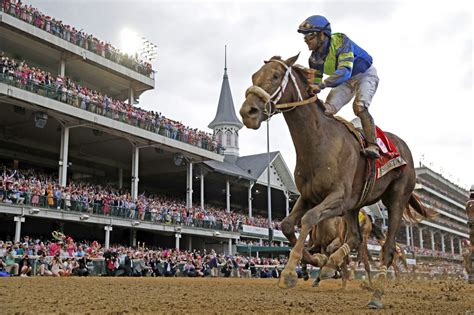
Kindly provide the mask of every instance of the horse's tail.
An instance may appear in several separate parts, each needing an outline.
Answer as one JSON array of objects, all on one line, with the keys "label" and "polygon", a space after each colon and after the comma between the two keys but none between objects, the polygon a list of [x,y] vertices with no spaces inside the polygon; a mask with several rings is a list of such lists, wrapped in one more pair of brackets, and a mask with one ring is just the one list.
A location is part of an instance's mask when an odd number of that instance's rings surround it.
[{"label": "horse's tail", "polygon": [[374,223],[373,225],[372,223],[372,229],[370,235],[371,237],[375,237],[379,242],[383,240],[385,240],[385,236],[380,226]]},{"label": "horse's tail", "polygon": [[423,219],[431,219],[437,217],[438,213],[430,208],[424,206],[417,196],[412,193],[410,197],[409,202],[405,209],[403,214],[403,218],[408,222],[413,224],[417,224]]}]

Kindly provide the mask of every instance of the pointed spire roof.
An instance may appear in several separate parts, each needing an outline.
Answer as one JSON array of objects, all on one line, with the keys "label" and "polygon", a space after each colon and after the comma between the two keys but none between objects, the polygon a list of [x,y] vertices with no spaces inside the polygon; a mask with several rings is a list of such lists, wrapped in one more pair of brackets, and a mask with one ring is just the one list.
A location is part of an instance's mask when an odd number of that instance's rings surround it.
[{"label": "pointed spire roof", "polygon": [[238,118],[236,114],[230,87],[227,73],[226,54],[225,52],[225,64],[224,73],[220,96],[217,111],[214,120],[207,126],[212,129],[218,125],[224,125],[222,124],[232,125],[238,127],[239,129],[243,127],[242,122]]}]

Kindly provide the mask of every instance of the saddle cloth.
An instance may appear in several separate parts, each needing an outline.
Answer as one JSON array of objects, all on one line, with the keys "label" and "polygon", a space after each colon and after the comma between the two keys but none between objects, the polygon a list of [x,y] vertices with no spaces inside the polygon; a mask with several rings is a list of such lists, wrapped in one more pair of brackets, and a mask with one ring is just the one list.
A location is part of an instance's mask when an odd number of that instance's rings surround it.
[{"label": "saddle cloth", "polygon": [[[385,175],[390,171],[396,168],[406,165],[406,163],[400,155],[396,147],[392,142],[380,128],[376,126],[376,141],[381,153],[379,158],[375,160],[376,174],[375,179],[378,179]],[[362,148],[367,147],[367,142],[362,130],[362,126],[359,118],[356,118],[350,122],[339,116],[333,116],[339,121],[345,125],[357,139]]]}]

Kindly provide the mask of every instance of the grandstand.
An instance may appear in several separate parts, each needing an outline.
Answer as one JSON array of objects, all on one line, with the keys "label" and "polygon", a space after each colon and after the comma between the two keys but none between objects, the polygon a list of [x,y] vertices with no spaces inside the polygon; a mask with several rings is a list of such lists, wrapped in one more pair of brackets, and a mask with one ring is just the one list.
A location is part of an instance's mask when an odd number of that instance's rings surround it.
[{"label": "grandstand", "polygon": [[[108,246],[112,243],[136,245],[140,241],[159,246],[192,249],[213,249],[231,254],[237,251],[251,253],[267,251],[265,241],[268,237],[266,172],[271,174],[271,196],[275,245],[282,245],[271,252],[287,252],[286,239],[278,228],[280,220],[287,215],[298,192],[290,172],[280,152],[270,152],[270,169],[267,163],[267,154],[239,156],[238,130],[243,127],[235,112],[226,67],[224,73],[216,115],[209,125],[213,134],[182,124],[155,111],[146,111],[139,108],[137,102],[141,94],[154,88],[155,73],[149,64],[121,53],[108,44],[72,27],[60,24],[25,5],[12,6],[3,1],[0,17],[0,163],[9,172],[2,171],[3,198],[13,189],[20,173],[28,181],[41,176],[40,186],[47,190],[48,181],[52,183],[52,190],[60,192],[49,206],[47,194],[33,204],[34,193],[29,193],[27,188],[9,202],[0,202],[0,239],[20,239],[22,234],[46,236],[54,230],[61,230],[77,239],[96,239]],[[417,171],[417,193],[425,204],[441,214],[436,219],[423,221],[417,226],[403,224],[396,241],[406,245],[419,256],[436,257],[458,257],[461,252],[461,240],[468,237],[467,219],[464,210],[467,192],[421,164]],[[382,205],[370,208],[373,215],[383,222],[387,216]],[[68,191],[85,190],[89,195],[86,203],[83,196],[66,200]],[[11,184],[6,180],[11,175]]]},{"label": "grandstand", "polygon": [[467,223],[467,216],[465,210],[465,205],[468,199],[469,195],[468,191],[451,182],[440,174],[420,163],[420,167],[416,168],[417,180],[415,192],[425,206],[434,210],[438,213],[437,217],[431,220],[422,220],[418,225],[411,225],[404,222],[397,235],[397,242],[404,244],[414,253],[417,258],[437,258],[461,260],[462,246],[462,240],[469,238],[469,229]]},{"label": "grandstand", "polygon": [[[3,2],[0,17],[0,162],[2,169],[0,220],[2,227],[0,238],[18,241],[24,235],[49,236],[53,230],[61,230],[77,239],[96,239],[108,246],[113,243],[136,245],[140,241],[166,247],[211,248],[228,253],[235,252],[237,240],[241,237],[256,240],[261,244],[268,234],[266,217],[266,154],[238,157],[238,130],[242,125],[235,115],[226,68],[216,117],[209,126],[214,134],[183,125],[155,111],[145,111],[138,107],[137,101],[141,94],[154,88],[155,73],[147,63],[122,54],[111,45],[91,37],[76,27],[65,25],[26,5]],[[292,198],[297,192],[291,175],[280,153],[275,151],[271,154],[272,188],[272,202],[275,208],[275,226],[289,211]],[[274,240],[281,242],[287,240],[277,229]],[[173,210],[161,214],[164,202]],[[230,112],[237,122],[225,119]],[[193,185],[200,187],[200,193],[193,193]],[[193,213],[189,223],[182,217]],[[48,190],[52,190],[53,198],[48,198]],[[150,204],[159,204],[158,211]]]}]

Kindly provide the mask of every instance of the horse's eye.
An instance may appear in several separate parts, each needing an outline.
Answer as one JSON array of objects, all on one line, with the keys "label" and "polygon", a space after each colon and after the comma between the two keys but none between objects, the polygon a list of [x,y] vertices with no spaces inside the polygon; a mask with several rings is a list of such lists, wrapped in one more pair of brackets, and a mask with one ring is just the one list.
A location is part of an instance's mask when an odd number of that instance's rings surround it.
[{"label": "horse's eye", "polygon": [[279,79],[279,75],[278,74],[274,74],[273,76],[273,80],[278,80]]}]

